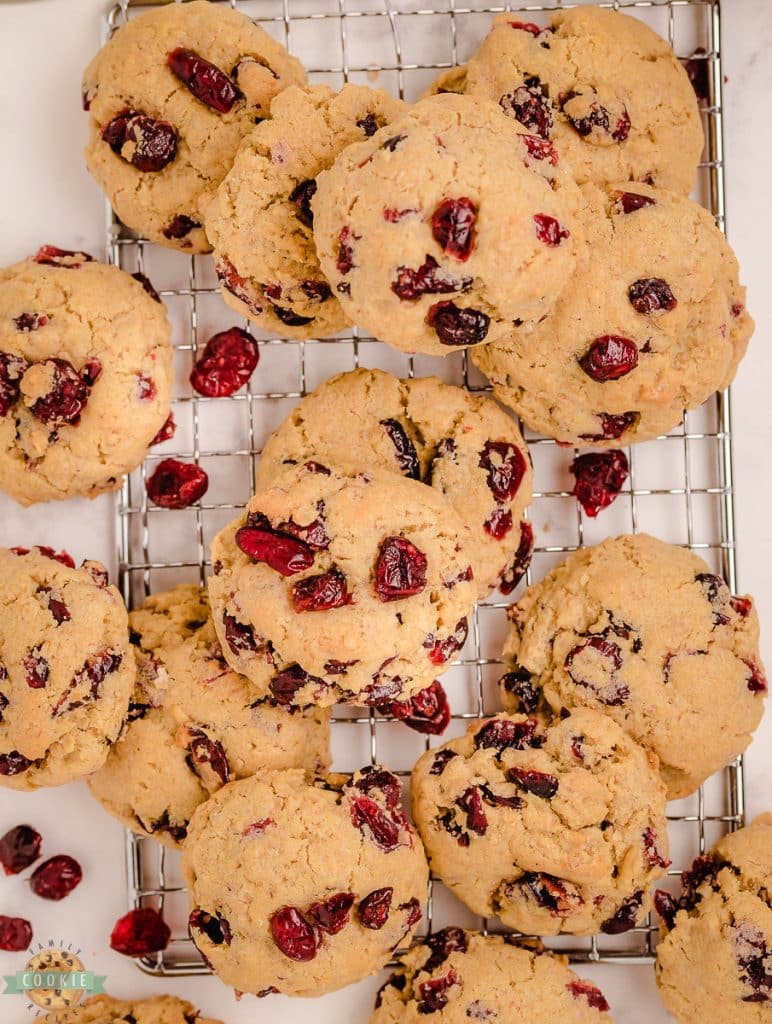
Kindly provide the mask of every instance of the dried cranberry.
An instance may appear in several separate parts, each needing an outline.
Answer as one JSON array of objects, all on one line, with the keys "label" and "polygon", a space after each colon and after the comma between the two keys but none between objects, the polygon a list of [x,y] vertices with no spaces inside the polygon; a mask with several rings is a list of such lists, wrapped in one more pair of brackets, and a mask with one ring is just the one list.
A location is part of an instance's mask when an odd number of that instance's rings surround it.
[{"label": "dried cranberry", "polygon": [[97,359],[91,359],[82,367],[80,375],[83,381],[91,388],[96,383],[102,372],[103,368],[101,362]]},{"label": "dried cranberry", "polygon": [[11,409],[18,400],[20,395],[20,382],[29,365],[26,360],[20,356],[5,352],[0,352],[0,416],[6,416]]},{"label": "dried cranberry", "polygon": [[529,131],[544,139],[548,138],[553,122],[553,117],[549,102],[544,96],[538,78],[529,78],[525,84],[500,97],[499,103],[504,113],[518,121]]},{"label": "dried cranberry", "polygon": [[624,901],[614,915],[601,925],[601,929],[604,933],[614,935],[626,932],[635,927],[641,910],[643,899],[643,892],[638,891]]},{"label": "dried cranberry", "polygon": [[52,596],[50,588],[41,588],[41,592],[46,593],[46,604],[49,611],[56,624],[60,625],[65,622],[70,621],[72,617],[68,607],[61,599]]},{"label": "dried cranberry", "polygon": [[66,250],[50,245],[45,245],[40,247],[34,258],[35,263],[55,266],[67,269],[77,269],[85,262],[93,262],[93,257],[85,252]]},{"label": "dried cranberry", "polygon": [[404,266],[397,267],[396,277],[391,284],[392,291],[403,301],[415,300],[426,294],[443,294],[468,291],[472,284],[472,277],[456,278],[442,268],[432,256],[427,253],[424,263],[415,269]]},{"label": "dried cranberry", "polygon": [[161,230],[164,237],[170,240],[180,240],[188,236],[193,230],[202,226],[201,223],[184,214],[178,214]]},{"label": "dried cranberry", "polygon": [[425,321],[435,330],[441,344],[452,346],[476,345],[483,341],[487,335],[490,324],[490,317],[484,312],[467,307],[459,307],[451,301],[441,301],[430,307]]},{"label": "dried cranberry", "polygon": [[381,144],[380,148],[393,153],[398,147],[408,136],[401,134],[389,138],[385,142]]},{"label": "dried cranberry", "polygon": [[45,367],[50,376],[51,390],[34,402],[30,407],[32,414],[43,423],[58,426],[66,424],[75,425],[79,423],[82,411],[86,407],[90,393],[89,386],[66,360],[55,358],[42,361],[39,365]]},{"label": "dried cranberry", "polygon": [[259,361],[259,350],[256,341],[246,330],[236,327],[212,335],[190,373],[190,383],[198,393],[207,397],[222,397],[232,395],[248,382]]},{"label": "dried cranberry", "polygon": [[0,914],[0,950],[12,952],[19,952],[29,948],[32,941],[33,933],[29,921],[18,917],[11,917]]},{"label": "dried cranberry", "polygon": [[289,198],[291,202],[295,204],[297,208],[297,214],[302,223],[309,227],[313,227],[313,211],[311,206],[311,202],[317,191],[317,183],[315,179],[311,179],[300,182],[290,194]]},{"label": "dried cranberry", "polygon": [[576,481],[572,492],[580,503],[586,514],[595,518],[600,510],[609,506],[619,494],[628,476],[629,466],[627,458],[623,451],[616,449],[600,453],[590,453],[576,457],[570,467],[570,472],[575,476]]},{"label": "dried cranberry", "polygon": [[190,928],[204,933],[214,945],[230,945],[232,940],[232,932],[228,921],[219,914],[212,914],[200,908],[196,908],[190,913],[188,923]]},{"label": "dried cranberry", "polygon": [[561,879],[545,873],[526,873],[518,881],[508,888],[508,896],[514,891],[519,891],[532,897],[538,905],[557,915],[568,915],[584,903],[577,888]]},{"label": "dried cranberry", "polygon": [[345,606],[353,603],[353,599],[347,588],[347,581],[345,576],[338,568],[333,568],[325,573],[319,575],[307,577],[293,584],[291,591],[294,610],[299,613],[310,611],[328,610]]},{"label": "dried cranberry", "polygon": [[[291,520],[280,524],[277,529],[279,532],[301,540],[314,550],[325,550],[330,546],[330,540],[325,529],[323,517],[324,509],[324,503],[320,501],[316,506],[322,517],[314,520],[307,525],[301,526]],[[259,521],[253,516],[248,517],[248,526],[254,526],[260,528],[271,528],[267,519],[258,513]]]},{"label": "dried cranberry", "polygon": [[643,834],[644,856],[647,863],[650,867],[655,867],[666,868],[670,866],[671,861],[663,857],[658,848],[657,843],[657,835],[654,829],[649,826],[644,830]]},{"label": "dried cranberry", "polygon": [[498,502],[507,502],[513,499],[519,488],[526,470],[526,461],[521,449],[507,442],[487,441],[480,454],[478,465],[486,470],[488,487]]},{"label": "dried cranberry", "polygon": [[482,795],[479,787],[473,786],[466,789],[455,801],[456,805],[466,813],[466,826],[478,835],[483,835],[487,832],[488,822],[483,806]]},{"label": "dried cranberry", "polygon": [[429,648],[429,658],[432,663],[438,665],[443,665],[464,646],[468,635],[468,621],[465,616],[456,625],[453,632],[443,640],[437,639],[431,633],[427,638],[423,646]]},{"label": "dried cranberry", "polygon": [[405,903],[399,905],[399,909],[406,912],[405,928],[408,930],[420,921],[423,916],[418,898],[413,897]]},{"label": "dried cranberry", "polygon": [[319,688],[324,688],[324,681],[307,673],[296,663],[278,673],[269,683],[270,690],[275,700],[281,704],[291,704],[298,690],[312,683]]},{"label": "dried cranberry", "polygon": [[304,571],[314,564],[314,553],[306,542],[296,537],[272,529],[269,524],[268,528],[245,526],[238,530],[235,537],[237,546],[254,561],[263,562],[282,575],[288,577]]},{"label": "dried cranberry", "polygon": [[570,231],[561,225],[557,219],[542,213],[538,213],[533,216],[536,227],[536,235],[539,241],[550,247],[555,247],[560,245],[562,240],[570,237]]},{"label": "dried cranberry", "polygon": [[318,928],[330,934],[336,934],[342,930],[349,921],[349,913],[355,898],[353,893],[340,892],[323,900],[313,903],[309,908],[307,912]]},{"label": "dried cranberry", "polygon": [[524,520],[520,524],[520,543],[511,564],[504,569],[500,575],[499,588],[500,592],[505,595],[512,593],[527,571],[531,561],[534,545],[534,538],[532,526],[528,521]]},{"label": "dried cranberry", "polygon": [[630,302],[636,311],[642,314],[654,314],[673,310],[677,305],[677,300],[666,281],[660,278],[637,279],[629,288],[628,295]]},{"label": "dried cranberry", "polygon": [[218,279],[224,288],[245,304],[253,314],[258,315],[262,314],[264,310],[260,298],[246,278],[242,277],[231,262],[221,257],[215,264],[215,272]]},{"label": "dried cranberry", "polygon": [[463,848],[469,847],[470,843],[470,835],[456,822],[454,812],[449,810],[437,816],[437,821],[449,835],[456,839],[457,844]]},{"label": "dried cranberry", "polygon": [[171,935],[171,931],[157,910],[147,907],[140,907],[130,911],[116,922],[111,933],[110,947],[121,954],[133,957],[140,957],[166,949]]},{"label": "dried cranberry", "polygon": [[174,418],[171,412],[150,443],[151,447],[169,440],[174,436],[176,429]]},{"label": "dried cranberry", "polygon": [[[74,561],[67,551],[56,552],[50,546],[44,545],[34,545],[33,549],[43,556],[59,562],[61,564],[74,569],[75,565]],[[20,547],[13,547],[10,549],[15,555],[22,556],[28,554],[31,549]]]},{"label": "dried cranberry", "polygon": [[362,130],[366,137],[372,137],[381,125],[376,118],[375,114],[371,111],[369,111],[361,118],[356,121],[356,125]]},{"label": "dried cranberry", "polygon": [[148,402],[154,400],[157,394],[157,388],[153,380],[144,374],[139,374],[137,378],[137,391],[139,400]]},{"label": "dried cranberry", "polygon": [[506,674],[499,679],[499,684],[505,691],[518,699],[520,708],[525,714],[530,714],[536,711],[540,702],[540,692],[532,683],[532,675],[527,670],[520,668]]},{"label": "dried cranberry", "polygon": [[420,466],[415,446],[402,425],[397,419],[389,418],[379,422],[389,436],[394,446],[396,458],[401,472],[404,476],[416,480],[420,479]]},{"label": "dried cranberry", "polygon": [[389,816],[379,804],[367,796],[352,798],[351,807],[351,818],[353,825],[361,830],[368,829],[374,842],[382,849],[387,852],[396,848],[400,843],[400,823]]},{"label": "dried cranberry", "polygon": [[586,434],[580,435],[583,440],[591,441],[614,440],[619,439],[627,429],[635,425],[639,418],[639,413],[630,411],[619,414],[611,414],[603,412],[598,414],[601,425],[601,434]]},{"label": "dried cranberry", "polygon": [[751,598],[735,596],[730,596],[730,603],[733,610],[742,618],[747,618],[752,608],[752,603]]},{"label": "dried cranberry", "polygon": [[689,59],[682,62],[698,100],[707,101],[710,95],[709,84],[709,67],[711,59],[703,47],[698,47],[691,55]]},{"label": "dried cranberry", "polygon": [[399,779],[393,773],[382,768],[373,766],[367,766],[362,769],[358,778],[351,785],[358,791],[366,794],[377,793],[381,794],[387,806],[391,809],[396,809],[400,806],[401,790]]},{"label": "dried cranberry", "polygon": [[417,732],[430,735],[440,735],[445,731],[450,719],[450,709],[446,693],[440,682],[435,680],[431,685],[407,700],[391,702],[382,708]]},{"label": "dried cranberry", "polygon": [[[50,322],[50,318],[46,314],[37,312],[31,313],[25,312],[13,318],[14,325],[19,332],[28,333],[39,329],[45,326]],[[6,358],[8,358],[7,354],[3,353]]]},{"label": "dried cranberry", "polygon": [[628,214],[649,206],[656,205],[656,200],[650,196],[627,192],[619,192],[617,202],[619,207],[623,213]]},{"label": "dried cranberry", "polygon": [[373,891],[363,898],[358,907],[359,918],[362,925],[368,929],[379,930],[385,925],[388,919],[394,888],[389,886]]},{"label": "dried cranberry", "polygon": [[451,968],[445,975],[437,979],[431,979],[418,985],[420,996],[418,1004],[418,1011],[422,1014],[434,1013],[443,1009],[448,1001],[448,992],[451,987],[459,983],[455,970]]},{"label": "dried cranberry", "polygon": [[354,259],[354,251],[350,240],[361,238],[353,232],[349,227],[345,226],[339,231],[338,242],[338,250],[336,260],[336,266],[338,271],[344,275],[348,274],[356,265]]},{"label": "dried cranberry", "polygon": [[768,689],[766,677],[755,662],[749,659],[742,659],[744,663],[751,673],[747,683],[747,687],[750,692],[754,694],[766,694]]},{"label": "dried cranberry", "polygon": [[495,540],[501,540],[510,532],[513,527],[513,519],[511,510],[497,506],[485,521],[483,525],[485,532]]},{"label": "dried cranberry", "polygon": [[557,793],[559,785],[558,779],[550,774],[539,771],[514,767],[509,770],[509,777],[527,792],[544,799],[550,799]]},{"label": "dried cranberry", "polygon": [[209,482],[207,474],[200,466],[190,463],[184,463],[176,459],[169,458],[161,461],[146,482],[146,487],[149,498],[157,506],[168,509],[183,509],[198,501],[207,491]]},{"label": "dried cranberry", "polygon": [[[591,690],[600,702],[609,706],[620,706],[628,700],[630,695],[629,687],[617,680],[614,673],[622,666],[621,650],[619,645],[599,635],[592,635],[583,643],[576,646],[569,651],[564,662],[564,667],[575,685]],[[609,681],[603,688],[590,683],[576,674],[576,670],[572,670],[575,659],[583,652],[588,649],[596,652],[610,663],[609,672]]]},{"label": "dried cranberry", "polygon": [[[229,781],[230,771],[226,755],[221,743],[212,739],[199,729],[190,729],[189,734],[189,741],[188,745],[191,765],[196,773],[200,775],[205,784],[210,781],[224,785]],[[215,775],[215,780],[211,780],[211,775]]]},{"label": "dried cranberry", "polygon": [[[159,172],[176,157],[177,147],[177,132],[171,123],[154,119],[143,113],[125,108],[102,129],[102,138],[116,154],[126,160],[141,172]],[[123,151],[125,146],[129,147],[125,156]]]},{"label": "dried cranberry", "polygon": [[421,211],[417,208],[411,208],[399,209],[391,207],[384,207],[383,212],[383,219],[390,223],[397,223],[409,216],[416,215]]},{"label": "dried cranberry", "polygon": [[543,31],[537,24],[515,20],[508,22],[508,25],[514,29],[527,32],[536,37]]},{"label": "dried cranberry", "polygon": [[672,929],[675,923],[675,918],[679,908],[678,903],[672,895],[664,890],[657,889],[654,893],[654,905],[657,913],[663,921],[668,929]]},{"label": "dried cranberry", "polygon": [[579,364],[584,372],[593,380],[600,383],[619,379],[630,373],[638,365],[638,348],[632,340],[616,335],[604,335],[595,339],[588,350],[579,360]]},{"label": "dried cranberry", "polygon": [[559,157],[554,145],[548,139],[544,139],[533,135],[521,135],[519,137],[526,147],[529,156],[535,159],[542,160],[548,160],[551,165],[555,167],[558,163]]},{"label": "dried cranberry", "polygon": [[306,317],[296,313],[291,309],[276,305],[272,303],[271,312],[283,323],[288,326],[303,326],[314,321],[314,317]]},{"label": "dried cranberry", "polygon": [[223,623],[226,639],[231,649],[236,656],[245,651],[258,652],[258,647],[253,630],[250,625],[240,622],[233,616],[226,612],[223,616]]},{"label": "dried cranberry", "polygon": [[78,862],[69,855],[57,855],[40,864],[30,877],[30,884],[33,892],[40,897],[49,900],[58,901],[66,897],[82,881],[82,870]]},{"label": "dried cranberry", "polygon": [[192,50],[181,47],[170,52],[167,56],[167,64],[173,72],[187,87],[194,96],[207,106],[221,113],[228,113],[241,96],[240,92],[231,80],[224,72]]},{"label": "dried cranberry", "polygon": [[500,754],[506,749],[510,748],[518,750],[523,750],[541,745],[541,738],[537,735],[538,723],[533,719],[526,719],[522,721],[515,721],[503,718],[494,718],[486,722],[476,733],[474,739],[476,749],[494,749]]},{"label": "dried cranberry", "polygon": [[772,997],[772,962],[769,957],[772,952],[767,945],[765,933],[747,921],[741,921],[733,925],[736,961],[740,974],[740,982],[752,990],[752,994],[744,996],[742,1001],[748,1003],[768,1003]]},{"label": "dried cranberry", "polygon": [[[629,115],[624,105],[620,106],[615,115],[599,102],[592,92],[588,95],[571,92],[563,98],[564,112],[569,122],[583,139],[593,135],[596,140],[605,136],[617,142],[622,142],[627,139],[631,125]],[[580,100],[573,117],[566,107],[566,103],[578,96]]]},{"label": "dried cranberry", "polygon": [[458,755],[455,751],[448,749],[441,749],[436,754],[433,760],[431,768],[429,770],[429,774],[438,776],[442,775],[448,763]]},{"label": "dried cranberry", "polygon": [[427,558],[416,546],[406,538],[399,536],[385,538],[381,545],[375,567],[375,588],[380,600],[384,602],[394,601],[417,595],[423,591],[426,585]]},{"label": "dried cranberry", "polygon": [[576,979],[569,982],[566,986],[575,999],[582,998],[586,999],[590,1007],[600,1010],[602,1012],[608,1012],[610,1008],[608,1003],[600,990],[589,982],[580,979]]},{"label": "dried cranberry", "polygon": [[42,654],[39,645],[29,651],[22,661],[25,672],[25,679],[28,686],[32,689],[40,689],[44,688],[48,680],[50,671],[50,666],[48,661]]},{"label": "dried cranberry", "polygon": [[736,318],[740,316],[744,312],[745,306],[741,303],[733,303],[730,311],[732,316]]},{"label": "dried cranberry", "polygon": [[474,231],[478,210],[477,205],[466,196],[456,199],[444,199],[433,213],[431,220],[432,235],[445,253],[461,261],[466,261],[471,254],[474,243]]},{"label": "dried cranberry", "polygon": [[35,829],[28,825],[19,825],[6,832],[0,839],[0,860],[6,875],[18,874],[39,858],[42,841],[42,837]]},{"label": "dried cranberry", "polygon": [[451,926],[430,934],[426,939],[426,943],[431,952],[430,956],[421,969],[430,973],[447,960],[450,955],[455,952],[466,952],[468,945],[467,935],[463,929]]},{"label": "dried cranberry", "polygon": [[301,916],[300,912],[295,907],[285,906],[270,917],[271,932],[275,943],[282,953],[290,959],[300,962],[308,962],[314,959],[317,953],[318,940],[316,932],[313,926]]},{"label": "dried cranberry", "polygon": [[12,750],[7,753],[0,754],[0,776],[4,776],[9,777],[24,773],[32,766],[33,762],[20,753],[18,750]]}]

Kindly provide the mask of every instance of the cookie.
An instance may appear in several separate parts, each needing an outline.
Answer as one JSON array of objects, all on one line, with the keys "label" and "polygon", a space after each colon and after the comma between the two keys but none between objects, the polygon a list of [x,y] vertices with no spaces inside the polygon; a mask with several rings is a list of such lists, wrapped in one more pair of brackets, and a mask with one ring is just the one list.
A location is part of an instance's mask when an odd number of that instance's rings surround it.
[{"label": "cookie", "polygon": [[213,574],[208,582],[213,619],[226,661],[255,685],[257,695],[271,695],[282,704],[327,706],[338,702],[367,705],[406,699],[429,686],[465,641],[476,594],[464,524],[443,497],[429,487],[385,470],[345,471],[312,460],[302,467],[288,466],[271,488],[257,492],[244,513],[215,537],[212,544]]},{"label": "cookie", "polygon": [[772,813],[757,818],[751,826],[722,837],[706,856],[699,857],[683,877],[684,889],[678,901],[665,892],[657,892],[655,899],[662,921],[662,938],[657,948],[656,980],[664,1004],[680,1024],[698,1021],[708,1024],[768,1024],[772,1007]]},{"label": "cookie", "polygon": [[202,1017],[192,1004],[175,996],[165,995],[155,996],[144,999],[119,1000],[107,995],[99,995],[90,998],[73,1008],[48,1014],[42,1018],[42,1024],[222,1024],[221,1021]]},{"label": "cookie", "polygon": [[197,806],[228,781],[250,776],[266,769],[301,768],[318,771],[329,767],[329,713],[316,707],[289,711],[270,699],[256,697],[251,684],[226,666],[209,615],[206,592],[193,585],[181,585],[174,590],[149,597],[142,608],[130,614],[130,624],[135,636],[138,678],[125,732],[110,751],[105,765],[88,780],[92,793],[109,812],[138,834],[152,836],[169,847],[178,846],[185,838],[189,820]]},{"label": "cookie", "polygon": [[437,377],[400,379],[380,370],[359,369],[334,376],[302,400],[265,444],[257,473],[257,489],[267,489],[285,464],[302,464],[314,458],[333,465],[350,462],[388,470],[425,482],[444,495],[468,528],[473,575],[481,598],[499,584],[505,593],[510,592],[528,567],[532,545],[532,529],[523,516],[532,496],[531,459],[516,423],[491,400],[441,382]]},{"label": "cookie", "polygon": [[348,145],[367,138],[405,112],[407,106],[382,91],[347,83],[338,94],[326,86],[288,88],[271,102],[271,118],[258,126],[243,142],[232,166],[205,212],[205,230],[214,250],[215,263],[224,300],[239,313],[274,334],[299,339],[324,336],[341,330],[350,324],[320,269],[313,240],[311,200],[316,190],[316,178]]},{"label": "cookie", "polygon": [[609,539],[597,546],[576,551],[539,583],[532,586],[508,612],[512,625],[503,653],[507,670],[501,681],[503,700],[508,709],[534,711],[542,698],[556,715],[565,708],[590,707],[613,718],[634,740],[657,755],[670,800],[685,796],[747,748],[762,715],[767,686],[759,651],[759,621],[751,597],[732,597],[724,581],[695,553],[643,534]]},{"label": "cookie", "polygon": [[306,77],[301,63],[246,16],[226,4],[198,1],[181,4],[169,4],[131,19],[121,25],[88,66],[83,75],[83,107],[89,112],[90,136],[85,153],[87,167],[126,226],[158,244],[192,253],[209,252],[198,202],[213,193],[232,164],[240,142],[256,124],[268,117],[271,100],[286,86],[304,84]]},{"label": "cookie", "polygon": [[490,33],[466,67],[466,94],[495,101],[510,118],[546,141],[550,141],[580,182],[643,181],[687,196],[692,189],[705,140],[696,97],[687,74],[668,43],[639,19],[589,5],[553,13],[550,27],[543,29],[505,13],[495,18]]},{"label": "cookie", "polygon": [[665,816],[665,788],[658,775],[656,758],[632,741],[614,721],[593,709],[579,708],[545,726],[537,718],[502,714],[471,726],[467,734],[423,754],[412,773],[412,814],[425,844],[433,871],[470,910],[485,918],[496,916],[508,927],[534,935],[623,933],[644,920],[650,904],[649,885],[666,872],[668,847]]},{"label": "cookie", "polygon": [[485,935],[449,926],[429,936],[426,945],[417,945],[402,958],[397,969],[379,992],[369,1024],[421,1024],[426,1014],[435,1014],[439,1024],[467,1024],[471,1021],[488,1021],[500,1024],[554,1024],[593,1024],[611,1021],[605,997],[595,985],[580,978],[569,969],[567,958],[548,951],[537,943],[520,944],[511,936]]},{"label": "cookie", "polygon": [[128,639],[128,618],[118,589],[108,585],[107,572],[100,563],[87,561],[77,570],[70,556],[45,547],[32,548],[0,549],[0,785],[22,790],[59,785],[84,777],[101,766],[122,729],[135,679],[135,666]]},{"label": "cookie", "polygon": [[683,410],[695,408],[731,382],[753,331],[753,322],[745,308],[745,289],[739,284],[737,260],[710,213],[689,199],[646,186],[621,184],[603,189],[583,188],[588,246],[568,287],[544,321],[525,333],[512,332],[508,338],[472,353],[476,365],[492,381],[495,397],[518,412],[530,427],[565,443],[606,447],[649,439],[669,431],[682,421]]},{"label": "cookie", "polygon": [[408,944],[427,896],[428,870],[423,848],[401,809],[399,780],[386,770],[368,767],[350,778],[310,780],[300,770],[270,773],[226,785],[195,812],[183,852],[183,868],[191,901],[190,930],[196,944],[223,982],[248,993],[317,996],[363,979],[383,967],[398,946]]},{"label": "cookie", "polygon": [[145,279],[137,280],[117,267],[100,264],[87,255],[43,246],[35,256],[0,270],[0,487],[23,505],[80,495],[91,497],[120,487],[123,475],[138,466],[169,415],[172,380],[171,330],[164,306]]},{"label": "cookie", "polygon": [[573,270],[581,240],[579,192],[551,148],[505,118],[495,103],[454,95],[441,95],[422,100],[403,117],[342,152],[332,167],[317,176],[318,189],[312,201],[315,240],[321,267],[348,317],[366,331],[404,351],[439,355],[502,338],[539,320],[551,308]]}]

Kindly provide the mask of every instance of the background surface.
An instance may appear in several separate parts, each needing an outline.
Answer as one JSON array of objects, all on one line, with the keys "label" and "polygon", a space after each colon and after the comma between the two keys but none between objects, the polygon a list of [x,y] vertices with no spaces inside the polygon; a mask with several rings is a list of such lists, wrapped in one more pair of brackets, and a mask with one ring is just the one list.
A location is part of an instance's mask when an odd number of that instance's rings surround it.
[{"label": "background surface", "polygon": [[[87,130],[79,99],[80,73],[99,45],[104,0],[30,0],[0,4],[0,120],[3,158],[0,162],[0,265],[12,263],[47,242],[104,256],[104,208],[101,194],[85,172],[81,156]],[[772,151],[767,115],[772,101],[772,63],[766,58],[772,43],[772,7],[767,0],[724,0],[725,127],[727,148],[728,234],[739,257],[757,332],[733,388],[739,588],[755,595],[762,621],[762,653],[772,666],[772,542],[768,525],[772,505],[770,383],[772,359],[767,340],[772,321],[772,289],[769,282],[769,194],[766,177]],[[38,941],[56,940],[80,950],[87,969],[108,976],[107,990],[122,998],[174,991],[228,1024],[283,1018],[288,1023],[367,1020],[381,976],[318,1001],[291,1001],[279,996],[260,1004],[247,995],[240,1004],[215,978],[155,979],[141,975],[130,961],[108,950],[110,926],[125,910],[123,832],[93,802],[82,784],[25,795],[0,789],[0,834],[21,820],[35,825],[44,835],[44,857],[63,851],[74,855],[84,867],[84,883],[60,905],[31,897],[23,878],[0,878],[0,913],[29,917]],[[0,494],[0,545],[42,543],[67,548],[78,562],[85,557],[102,559],[115,572],[114,499],[80,500],[25,510]],[[670,1019],[659,1003],[650,968],[599,966],[580,969],[602,986],[617,1020],[626,1024],[663,1024]],[[772,715],[767,716],[746,759],[747,819],[772,806]],[[21,996],[0,998],[0,1021],[17,1024],[33,1019]],[[23,955],[0,954],[0,975],[22,968]]]}]

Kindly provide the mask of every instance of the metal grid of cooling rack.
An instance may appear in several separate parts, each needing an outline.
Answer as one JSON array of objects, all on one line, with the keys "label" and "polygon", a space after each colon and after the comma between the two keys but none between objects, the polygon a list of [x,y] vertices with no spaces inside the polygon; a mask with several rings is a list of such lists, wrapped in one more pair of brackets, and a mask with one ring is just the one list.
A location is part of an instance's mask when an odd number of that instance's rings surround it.
[{"label": "metal grid of cooling rack", "polygon": [[[256,332],[261,348],[261,363],[247,388],[231,398],[212,400],[192,395],[186,379],[197,350],[213,332],[233,324],[234,317],[220,301],[210,259],[170,253],[139,239],[108,214],[108,250],[112,261],[130,271],[147,272],[167,304],[175,329],[176,388],[173,408],[178,427],[175,438],[157,447],[124,485],[116,501],[121,585],[129,606],[139,604],[145,595],[184,582],[204,581],[208,570],[207,549],[211,537],[235,515],[253,493],[255,461],[267,436],[298,399],[334,372],[359,366],[377,366],[403,376],[435,374],[475,391],[487,386],[461,352],[442,360],[405,356],[353,329],[334,338],[296,343]],[[736,591],[730,398],[726,392],[685,417],[683,425],[666,436],[627,451],[631,472],[624,492],[598,522],[586,519],[570,493],[568,466],[574,454],[525,430],[539,489],[529,512],[538,542],[525,584],[541,577],[568,552],[616,533],[644,530],[699,551]],[[431,8],[416,0],[218,0],[248,14],[304,61],[311,80],[338,87],[347,81],[375,84],[413,101],[440,71],[465,61],[485,34],[492,14],[507,11],[527,13],[531,19],[573,3],[492,4],[486,0],[438,0]],[[621,0],[602,4],[640,16],[667,38],[682,59],[699,52],[706,66],[709,99],[701,104],[707,150],[699,172],[698,197],[725,228],[719,0]],[[162,909],[173,934],[167,951],[138,962],[142,970],[158,976],[208,973],[187,934],[187,902],[177,856],[154,842],[126,833],[129,906],[151,905]],[[443,677],[454,712],[446,737],[463,731],[468,721],[498,710],[495,694],[508,603],[497,594],[478,605],[466,647]],[[744,823],[742,758],[711,779],[696,795],[668,807],[674,878],[722,832]],[[338,708],[332,724],[333,768],[346,772],[379,760],[406,778],[415,760],[431,742],[376,714]],[[180,513],[149,507],[144,482],[158,460],[172,455],[198,462],[208,471],[211,488],[199,504]],[[566,938],[549,942],[578,960],[650,964],[657,930],[651,922],[620,937]],[[471,917],[439,881],[432,880],[425,929],[452,923],[487,928],[488,922]],[[168,0],[118,0],[106,14],[106,36],[135,13]]]}]

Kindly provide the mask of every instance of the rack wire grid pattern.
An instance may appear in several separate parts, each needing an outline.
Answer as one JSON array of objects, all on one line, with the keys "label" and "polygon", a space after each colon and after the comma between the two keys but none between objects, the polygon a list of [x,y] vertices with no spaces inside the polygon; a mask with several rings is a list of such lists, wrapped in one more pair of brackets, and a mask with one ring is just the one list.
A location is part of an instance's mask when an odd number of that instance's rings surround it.
[{"label": "rack wire grid pattern", "polygon": [[[167,304],[175,328],[175,438],[157,447],[124,485],[117,502],[120,578],[126,602],[136,607],[146,595],[180,583],[206,580],[208,542],[244,505],[253,492],[255,463],[265,439],[297,401],[335,371],[377,366],[403,376],[434,374],[478,392],[487,385],[462,352],[442,359],[405,356],[353,329],[333,338],[292,343],[257,331],[262,359],[248,387],[228,399],[205,399],[193,394],[186,380],[197,352],[211,334],[233,324],[234,317],[219,297],[210,258],[171,253],[134,236],[108,212],[108,250],[113,262],[132,272],[146,272]],[[627,450],[630,472],[625,491],[597,520],[587,520],[572,495],[568,466],[574,454],[525,429],[540,489],[529,511],[538,543],[525,582],[508,601],[496,593],[478,605],[464,650],[443,677],[454,713],[445,737],[427,739],[372,711],[335,708],[332,726],[333,768],[350,772],[366,763],[385,763],[405,779],[423,749],[464,731],[469,721],[501,709],[495,697],[508,606],[526,584],[540,578],[571,551],[616,533],[645,531],[700,552],[737,592],[729,393],[723,393],[692,413],[670,435]],[[487,30],[491,15],[506,10],[534,17],[575,4],[492,5],[484,0],[439,0],[430,10],[418,0],[218,0],[246,13],[305,62],[311,80],[339,88],[346,80],[381,86],[414,101],[441,71],[467,60]],[[725,229],[725,207],[721,102],[720,12],[717,0],[621,0],[603,5],[636,14],[667,38],[680,57],[705,60],[710,100],[701,104],[707,153],[700,167],[697,195]],[[167,951],[139,961],[140,969],[155,975],[208,974],[187,932],[187,899],[176,853],[127,832],[128,905],[161,908],[173,934]],[[713,777],[696,795],[668,806],[673,887],[684,869],[722,833],[743,824],[743,768],[741,759]],[[201,463],[210,476],[209,492],[193,508],[174,512],[149,506],[145,483],[156,462],[171,455]],[[562,937],[548,942],[580,962],[651,963],[657,927],[652,921],[622,936]],[[487,929],[489,923],[473,917],[436,878],[431,884],[423,932],[451,923]],[[156,3],[119,0],[106,15],[105,38],[129,17]]]}]

